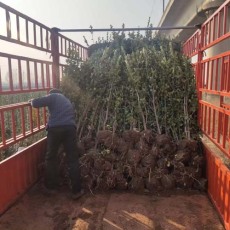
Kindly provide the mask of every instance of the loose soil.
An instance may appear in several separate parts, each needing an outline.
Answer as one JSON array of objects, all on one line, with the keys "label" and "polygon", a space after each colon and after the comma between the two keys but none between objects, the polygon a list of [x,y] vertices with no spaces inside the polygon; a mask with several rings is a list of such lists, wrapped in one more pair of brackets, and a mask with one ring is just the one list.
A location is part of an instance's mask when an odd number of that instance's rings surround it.
[{"label": "loose soil", "polygon": [[69,190],[63,187],[58,194],[51,196],[44,195],[41,191],[41,187],[38,183],[29,191],[12,207],[0,217],[0,229],[5,230],[104,230],[146,230],[150,229],[157,230],[225,230],[214,208],[205,193],[194,191],[185,191],[181,190],[165,191],[160,194],[153,195],[111,191],[104,193],[89,193],[74,202],[69,196]]}]

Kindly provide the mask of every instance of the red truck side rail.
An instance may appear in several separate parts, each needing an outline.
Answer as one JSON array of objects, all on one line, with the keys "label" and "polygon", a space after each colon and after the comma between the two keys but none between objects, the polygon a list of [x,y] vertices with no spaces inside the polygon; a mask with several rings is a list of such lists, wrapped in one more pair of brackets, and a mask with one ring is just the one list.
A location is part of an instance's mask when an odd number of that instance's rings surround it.
[{"label": "red truck side rail", "polygon": [[[197,86],[197,90],[199,102],[199,123],[203,132],[215,145],[219,149],[229,158],[230,156],[230,145],[229,141],[230,129],[230,104],[228,101],[230,94],[230,53],[229,49],[230,31],[229,11],[230,5],[230,0],[227,0],[206,22],[202,24],[201,29],[196,31],[192,37],[187,40],[183,47],[184,53],[191,58],[194,67]],[[53,87],[58,87],[65,65],[60,62],[60,57],[68,57],[69,48],[77,50],[82,60],[86,60],[87,56],[87,49],[79,44],[69,39],[58,33],[56,28],[51,29],[11,8],[1,3],[0,4],[0,10],[3,10],[5,17],[5,33],[0,35],[0,41],[2,40],[32,48],[52,55],[52,61],[43,60],[8,54],[4,53],[0,53],[0,60],[4,58],[8,71],[8,87],[4,89],[4,83],[2,70],[0,62],[0,97],[4,95],[24,93],[46,91]],[[45,138],[0,163],[0,215],[33,184],[38,180],[40,174],[38,166],[42,163],[45,150],[46,139]],[[0,116],[1,134],[0,151],[35,133],[44,130],[46,121],[46,110],[33,111],[27,102],[20,102],[22,103],[0,106]],[[230,199],[229,195],[230,183],[230,171],[207,144],[205,147],[205,151],[207,162],[208,194],[219,213],[225,225],[226,229],[230,229]],[[6,135],[5,118],[12,124],[12,131],[11,135]],[[20,121],[20,129],[14,128],[16,123],[15,116],[16,112],[21,119]],[[13,75],[13,70],[16,65],[18,72],[16,83]],[[12,26],[11,18],[15,18],[14,22],[14,26]],[[16,32],[13,32],[11,28],[16,28]],[[21,30],[23,21],[24,31]],[[25,75],[27,80],[24,81]],[[27,116],[27,120],[23,119]]]},{"label": "red truck side rail", "polygon": [[[11,146],[16,144],[45,130],[47,115],[46,109],[33,109],[28,102],[28,97],[26,101],[19,100],[21,94],[23,99],[28,94],[32,95],[41,93],[46,94],[49,89],[53,87],[59,87],[63,72],[66,65],[64,59],[69,58],[69,51],[75,50],[83,61],[87,59],[88,49],[83,46],[60,34],[56,28],[50,28],[4,4],[0,2],[0,16],[1,20],[0,41],[4,45],[1,45],[0,60],[0,151],[5,151]],[[40,176],[40,166],[44,159],[44,155],[46,148],[46,137],[17,153],[7,159],[0,162],[0,215],[23,194],[32,185],[37,181]],[[16,47],[12,54],[7,51],[3,52],[5,46],[11,48]],[[9,96],[17,97],[16,103],[9,100]],[[19,48],[20,52],[16,52]]]},{"label": "red truck side rail", "polygon": [[0,163],[0,188],[1,186],[0,193],[0,214],[7,210],[18,198],[24,194],[26,190],[32,186],[39,178],[41,175],[41,166],[44,161],[44,154],[46,150],[46,138],[43,139],[18,153],[5,160]]},{"label": "red truck side rail", "polygon": [[230,157],[230,105],[229,101],[230,93],[230,52],[229,48],[230,40],[230,1],[228,0],[206,21],[202,24],[201,29],[195,32],[186,42],[183,47],[183,50],[186,55],[190,57],[193,63],[196,77],[198,97],[199,101],[199,123],[204,135],[214,144],[215,148],[205,144],[205,150],[207,162],[208,194],[219,213],[224,223],[226,230],[230,229],[230,170],[219,157],[216,152],[220,150],[225,156],[228,161]]}]

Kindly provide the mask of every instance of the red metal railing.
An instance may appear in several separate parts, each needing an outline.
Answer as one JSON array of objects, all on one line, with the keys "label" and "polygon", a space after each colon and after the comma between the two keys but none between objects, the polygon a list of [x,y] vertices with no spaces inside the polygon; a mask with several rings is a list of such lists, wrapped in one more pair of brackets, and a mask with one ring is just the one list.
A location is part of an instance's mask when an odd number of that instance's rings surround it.
[{"label": "red metal railing", "polygon": [[[199,103],[199,123],[203,132],[225,155],[229,160],[230,156],[230,72],[230,10],[230,0],[228,0],[201,26],[201,30],[196,32],[184,45],[183,49],[184,53],[190,57],[195,67],[196,79]],[[215,154],[214,154],[216,150],[205,144],[205,148],[207,163],[208,192],[211,199],[218,211],[224,223],[226,229],[230,230],[230,199],[229,195],[230,183],[230,170],[226,167],[224,162]]]},{"label": "red metal railing", "polygon": [[[0,91],[1,95],[6,95],[20,93],[24,93],[34,91],[39,91],[46,90],[50,89],[53,85],[52,72],[52,62],[19,56],[8,54],[0,52],[1,60],[5,59],[5,64],[7,69],[8,75],[8,81],[3,83],[3,80],[0,74]],[[18,71],[13,75],[12,71],[14,69]],[[5,89],[4,87],[5,84]]]},{"label": "red metal railing", "polygon": [[201,42],[202,50],[204,50],[230,37],[230,32],[229,12],[229,1],[227,0],[202,26],[201,29],[202,36],[201,37]]},{"label": "red metal railing", "polygon": [[[19,142],[44,130],[47,118],[47,113],[45,108],[37,109],[33,109],[27,101],[32,97],[47,93],[48,90],[53,87],[59,87],[61,79],[63,75],[66,63],[63,63],[63,58],[68,58],[70,49],[78,52],[80,57],[83,61],[87,59],[87,48],[58,33],[56,28],[51,29],[29,17],[0,2],[0,18],[1,24],[0,37],[0,41],[5,44],[1,46],[0,59],[0,151],[4,151],[9,147]],[[7,159],[0,162],[0,215],[33,184],[39,179],[41,169],[39,166],[44,160],[44,155],[46,148],[46,137],[32,145]],[[15,49],[12,54],[2,49],[6,47],[10,48],[14,45]],[[20,55],[16,52],[20,47]],[[35,52],[37,57],[35,58]]]},{"label": "red metal railing", "polygon": [[[27,50],[28,47],[39,52],[39,59],[0,52],[0,98],[6,95],[10,95],[41,92],[44,94],[52,87],[59,87],[61,78],[66,64],[61,62],[60,58],[68,58],[70,49],[78,52],[80,57],[83,61],[87,59],[87,48],[58,33],[58,29],[55,28],[51,29],[29,17],[0,2],[0,8],[1,16],[5,15],[1,20],[1,25],[6,25],[1,28],[0,35],[0,41],[9,42],[8,47],[11,43],[25,47],[24,53],[29,54],[33,57],[31,50]],[[1,129],[0,144],[0,150],[4,149],[13,144],[27,137],[40,131],[44,130],[46,122],[46,110],[37,110],[31,109],[29,103],[23,102],[20,103],[4,105],[0,103],[0,125]],[[52,57],[52,61],[44,60],[48,53]],[[7,130],[11,129],[10,135],[7,136]],[[20,123],[16,127],[16,123]]]},{"label": "red metal railing", "polygon": [[196,66],[196,75],[198,92],[199,106],[199,122],[203,132],[230,158],[229,130],[230,126],[228,120],[230,119],[229,110],[230,84],[230,53],[229,49],[230,39],[230,21],[229,23],[230,13],[229,9],[230,5],[230,1],[228,0],[201,26],[201,32],[197,31],[184,45],[183,49],[185,54],[195,60],[193,64]]},{"label": "red metal railing", "polygon": [[197,54],[198,52],[198,45],[200,41],[199,42],[200,34],[200,33],[201,32],[197,31],[184,43],[183,48],[183,53],[187,54],[186,55],[191,57]]}]

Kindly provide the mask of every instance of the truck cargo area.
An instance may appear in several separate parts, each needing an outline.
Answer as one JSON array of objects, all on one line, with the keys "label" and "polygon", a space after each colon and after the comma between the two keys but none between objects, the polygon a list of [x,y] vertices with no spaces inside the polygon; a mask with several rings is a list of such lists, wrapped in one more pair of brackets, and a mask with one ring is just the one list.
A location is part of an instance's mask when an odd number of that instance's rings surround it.
[{"label": "truck cargo area", "polygon": [[176,230],[180,229],[193,230],[222,230],[224,228],[215,209],[206,194],[198,191],[185,191],[181,190],[167,191],[153,195],[147,194],[138,194],[114,191],[108,192],[87,193],[78,200],[71,200],[68,188],[62,188],[56,195],[48,196],[42,193],[40,182],[33,187],[13,206],[0,217],[0,229],[8,230],[48,230],[52,229],[57,230],[71,229],[88,230],[104,229],[105,230],[125,229],[140,230],[144,229],[167,230]]}]

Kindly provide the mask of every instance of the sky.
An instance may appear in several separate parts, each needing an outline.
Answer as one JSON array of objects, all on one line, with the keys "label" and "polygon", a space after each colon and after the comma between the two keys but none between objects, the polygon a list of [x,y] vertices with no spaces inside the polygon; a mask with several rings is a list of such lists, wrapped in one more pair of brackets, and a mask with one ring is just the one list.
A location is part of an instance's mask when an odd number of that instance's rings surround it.
[{"label": "sky", "polygon": [[[126,28],[135,27],[147,27],[149,17],[150,19],[150,23],[157,27],[163,13],[163,1],[165,2],[165,8],[169,0],[0,0],[1,2],[41,23],[50,28],[55,27],[62,29],[89,29],[91,25],[94,29],[103,28],[103,29],[112,27],[115,28],[121,28],[124,23]],[[52,60],[50,53],[46,53],[38,50],[0,40],[1,52],[21,56],[43,60],[50,61]],[[107,32],[95,32],[92,34],[89,32],[79,33],[61,33],[65,36],[84,46],[88,47],[84,41],[84,35],[90,45],[97,42],[99,37],[103,37],[106,38]],[[7,81],[7,78],[9,70],[8,59],[6,58],[0,57],[0,70],[2,76],[6,76],[4,81]],[[0,10],[0,35],[6,35],[6,13],[1,7]],[[16,18],[15,16],[11,16],[12,26],[12,33],[16,37]],[[18,69],[16,60],[12,65],[12,69]],[[24,32],[21,36],[25,40],[26,33]],[[20,29],[25,30],[20,23]],[[62,59],[61,62],[65,63],[66,59]]]},{"label": "sky", "polygon": [[[163,0],[64,0],[1,0],[1,2],[49,27],[57,27],[61,29],[87,29],[91,26],[94,28],[109,28],[111,24],[115,28],[120,28],[124,22],[125,27],[146,27],[150,16],[150,22],[155,26],[157,26],[163,13]],[[63,33],[64,35],[85,46],[83,35],[85,36],[89,44],[93,44],[97,41],[97,37],[106,37],[106,33],[102,33],[94,32],[93,35],[88,32],[83,33]],[[165,0],[165,7],[169,0]]]}]

